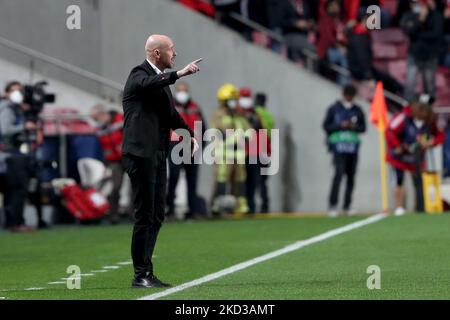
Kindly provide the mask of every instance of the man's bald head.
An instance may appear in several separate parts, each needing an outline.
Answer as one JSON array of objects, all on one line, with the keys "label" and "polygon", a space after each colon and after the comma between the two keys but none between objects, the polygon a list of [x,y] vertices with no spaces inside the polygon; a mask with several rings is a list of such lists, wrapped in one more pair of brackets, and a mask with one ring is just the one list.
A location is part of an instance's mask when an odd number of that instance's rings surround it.
[{"label": "man's bald head", "polygon": [[146,52],[148,52],[152,51],[156,49],[160,49],[162,47],[173,44],[173,42],[168,36],[162,35],[151,35],[147,40],[145,47]]},{"label": "man's bald head", "polygon": [[147,40],[145,45],[145,49],[147,58],[161,70],[168,68],[172,68],[174,66],[176,53],[174,49],[174,44],[172,40],[168,36],[162,35],[151,35]]}]

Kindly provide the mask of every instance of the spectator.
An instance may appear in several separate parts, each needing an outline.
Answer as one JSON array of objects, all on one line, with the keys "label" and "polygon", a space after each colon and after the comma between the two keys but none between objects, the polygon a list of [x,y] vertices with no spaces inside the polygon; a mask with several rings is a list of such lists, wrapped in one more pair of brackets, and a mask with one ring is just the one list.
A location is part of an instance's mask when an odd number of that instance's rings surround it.
[{"label": "spectator", "polygon": [[[184,169],[186,175],[187,185],[187,195],[189,211],[183,216],[187,219],[196,217],[199,214],[197,202],[197,191],[198,171],[199,165],[194,163],[187,163],[175,164],[171,156],[169,156],[169,178],[167,200],[168,211],[167,214],[168,217],[174,217],[175,213],[175,193],[181,170]],[[179,82],[176,87],[175,100],[175,107],[180,115],[192,131],[196,133],[196,139],[199,141],[203,141],[202,136],[206,128],[206,124],[199,106],[191,97],[188,84],[184,82]],[[175,145],[179,142],[179,137],[172,131],[170,153]],[[195,122],[201,122],[203,132],[196,132],[194,130]]]},{"label": "spectator", "polygon": [[423,191],[421,173],[424,167],[424,157],[425,151],[435,146],[444,142],[444,133],[438,129],[429,99],[421,95],[421,99],[414,101],[411,105],[406,107],[392,118],[386,130],[387,152],[387,162],[392,166],[395,171],[396,186],[394,191],[395,211],[395,215],[402,215],[405,213],[404,204],[405,193],[404,186],[404,179],[405,171],[409,171],[412,175],[416,193],[416,210],[420,212],[424,211]]},{"label": "spectator", "polygon": [[[271,157],[271,130],[275,128],[275,123],[273,115],[269,112],[266,106],[266,94],[262,93],[257,93],[255,96],[255,112],[259,117],[261,121],[262,128],[267,130],[267,138],[266,145],[268,149],[265,155],[264,151],[260,153],[259,162],[260,160],[260,167],[266,167],[269,165],[266,161],[262,161],[264,156]],[[270,211],[269,193],[268,191],[267,180],[269,176],[260,174],[259,182],[261,201],[262,199],[261,208],[260,212],[265,213],[271,212]]]},{"label": "spectator", "polygon": [[23,113],[30,108],[24,102],[24,90],[22,84],[17,81],[12,81],[5,86],[5,99],[0,102],[0,137],[3,162],[3,173],[1,176],[4,199],[4,207],[6,222],[6,228],[13,232],[28,232],[33,230],[25,225],[24,216],[24,210],[27,196],[29,179],[30,175],[29,169],[29,158],[21,152],[20,147],[26,140],[28,130],[36,130],[37,126],[34,122],[26,121]]},{"label": "spectator", "polygon": [[396,80],[388,74],[378,69],[373,66],[373,58],[370,33],[366,26],[367,14],[363,11],[361,11],[359,16],[357,25],[350,30],[348,37],[347,56],[349,65],[349,69],[353,78],[358,81],[363,81],[368,82],[371,87],[375,88],[375,83],[379,81],[383,82],[384,88],[393,93],[398,94],[403,94],[403,86]]},{"label": "spectator", "polygon": [[351,27],[357,20],[358,14],[362,9],[365,13],[370,6],[376,6],[380,8],[381,22],[381,28],[385,28],[389,27],[391,18],[389,11],[383,8],[384,0],[344,0],[344,5],[346,10],[343,10],[346,14],[347,21]]},{"label": "spectator", "polygon": [[267,8],[268,8],[267,4],[268,0],[241,0],[241,12],[242,16],[259,24],[269,29],[269,24]]},{"label": "spectator", "polygon": [[248,38],[248,28],[240,22],[235,19],[231,16],[232,13],[241,14],[241,0],[213,0],[212,2],[214,6],[216,14],[216,19],[221,23],[241,34],[242,34]]},{"label": "spectator", "polygon": [[410,10],[410,4],[411,0],[398,0],[396,9],[396,13],[393,19],[392,24],[394,26],[400,26],[400,22],[402,19],[405,13],[409,12]]},{"label": "spectator", "polygon": [[[320,60],[329,62],[340,66],[343,68],[348,69],[348,63],[346,53],[344,29],[344,25],[340,19],[340,5],[338,0],[328,0],[326,4],[326,14],[321,17],[318,24],[317,37],[317,53]],[[345,85],[349,81],[348,77],[339,73],[337,81],[341,86]]]},{"label": "spectator", "polygon": [[423,78],[424,87],[424,91],[433,98],[436,98],[435,77],[442,42],[443,24],[443,16],[437,9],[437,4],[435,0],[426,0],[425,2],[411,1],[411,10],[402,17],[401,26],[410,39],[410,45],[408,55],[408,66],[404,97],[409,101],[413,101],[415,98],[416,81],[417,73],[420,72]]},{"label": "spectator", "polygon": [[269,0],[268,4],[270,13],[269,18],[269,22],[273,30],[279,30],[284,37],[289,50],[289,58],[294,61],[297,61],[305,58],[304,51],[315,52],[315,47],[308,39],[309,34],[313,29],[315,24],[312,18],[310,7],[306,1],[298,0]]},{"label": "spectator", "polygon": [[333,160],[335,171],[329,196],[329,217],[336,217],[338,214],[337,206],[341,181],[344,175],[347,176],[343,210],[348,214],[352,214],[351,203],[358,158],[358,154],[360,143],[358,135],[365,132],[366,128],[365,117],[361,107],[357,105],[353,102],[357,92],[355,87],[351,85],[346,85],[343,90],[343,98],[329,107],[323,125],[323,127],[327,134],[328,144],[333,156]]},{"label": "spectator", "polygon": [[97,133],[103,152],[105,162],[107,167],[111,170],[112,174],[113,189],[109,196],[110,210],[110,220],[112,224],[117,224],[119,221],[119,210],[120,192],[123,181],[124,169],[121,161],[122,157],[123,129],[123,114],[112,110],[108,111],[104,106],[99,104],[93,107],[91,111],[91,117],[99,124],[100,129]]}]

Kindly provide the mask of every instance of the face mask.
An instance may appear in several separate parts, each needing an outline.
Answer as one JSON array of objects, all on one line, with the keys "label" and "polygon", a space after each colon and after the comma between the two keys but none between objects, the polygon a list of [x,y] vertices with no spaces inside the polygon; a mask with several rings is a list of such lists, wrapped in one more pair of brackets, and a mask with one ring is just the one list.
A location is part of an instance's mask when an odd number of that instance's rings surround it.
[{"label": "face mask", "polygon": [[180,92],[176,92],[175,97],[176,101],[181,104],[183,105],[187,103],[189,101],[190,97],[189,93],[185,91],[178,91]]},{"label": "face mask", "polygon": [[227,100],[227,106],[231,109],[235,109],[237,105],[237,101],[235,100]]},{"label": "face mask", "polygon": [[16,104],[22,104],[24,99],[23,95],[20,91],[16,90],[12,92],[9,97],[11,102],[15,103]]},{"label": "face mask", "polygon": [[343,105],[346,109],[350,109],[353,105],[352,103],[347,101],[343,101],[342,103]]},{"label": "face mask", "polygon": [[424,124],[424,121],[419,119],[414,119],[414,123],[417,128],[421,128]]},{"label": "face mask", "polygon": [[421,5],[419,4],[415,5],[413,7],[413,12],[417,14],[419,14],[421,11]]},{"label": "face mask", "polygon": [[239,99],[239,106],[245,109],[248,109],[252,107],[253,105],[253,99],[249,97],[244,97]]}]

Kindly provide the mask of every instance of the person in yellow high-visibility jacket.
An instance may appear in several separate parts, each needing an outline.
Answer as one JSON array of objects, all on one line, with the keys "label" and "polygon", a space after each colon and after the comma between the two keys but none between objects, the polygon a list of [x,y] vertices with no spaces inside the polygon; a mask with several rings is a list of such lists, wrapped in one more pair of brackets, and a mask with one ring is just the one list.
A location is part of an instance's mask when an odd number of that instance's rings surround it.
[{"label": "person in yellow high-visibility jacket", "polygon": [[[227,195],[233,195],[236,201],[233,212],[237,214],[244,214],[248,212],[247,200],[245,196],[245,183],[246,179],[245,160],[245,147],[246,131],[251,127],[246,118],[236,112],[237,102],[239,95],[238,89],[233,84],[225,84],[218,89],[217,96],[219,104],[211,119],[211,127],[221,131],[223,139],[219,141],[215,141],[214,152],[214,156],[221,161],[216,162],[215,174],[216,186],[212,209],[213,213],[223,213],[225,205],[224,201]],[[227,129],[233,129],[232,134],[227,133]]]}]

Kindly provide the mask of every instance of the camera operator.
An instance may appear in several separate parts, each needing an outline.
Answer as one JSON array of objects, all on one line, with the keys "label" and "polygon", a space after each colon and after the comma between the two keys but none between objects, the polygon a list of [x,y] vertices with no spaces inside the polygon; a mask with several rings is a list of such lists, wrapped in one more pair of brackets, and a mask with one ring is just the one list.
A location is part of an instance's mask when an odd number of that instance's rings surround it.
[{"label": "camera operator", "polygon": [[12,81],[5,86],[5,99],[0,102],[0,145],[1,151],[4,155],[6,166],[6,171],[2,174],[1,187],[4,197],[4,207],[6,222],[6,228],[13,232],[30,232],[32,228],[25,226],[24,217],[24,209],[27,196],[29,179],[30,175],[29,168],[29,157],[25,154],[21,152],[21,146],[30,132],[37,132],[37,126],[36,122],[26,120],[25,115],[30,106],[24,103],[24,89],[21,83],[17,81]]}]

